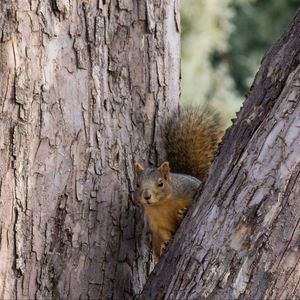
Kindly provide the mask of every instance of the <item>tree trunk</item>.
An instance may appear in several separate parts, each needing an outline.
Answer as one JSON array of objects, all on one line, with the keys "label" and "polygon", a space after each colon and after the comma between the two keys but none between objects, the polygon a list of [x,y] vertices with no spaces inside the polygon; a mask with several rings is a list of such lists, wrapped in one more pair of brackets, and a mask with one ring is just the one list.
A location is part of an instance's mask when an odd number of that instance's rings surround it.
[{"label": "tree trunk", "polygon": [[168,250],[154,270],[146,284],[141,298],[146,299],[251,299],[300,299],[300,134],[300,9],[285,35],[267,52],[248,96],[233,126],[226,133],[217,157],[210,171],[205,184],[187,215]]},{"label": "tree trunk", "polygon": [[76,0],[29,1],[20,0],[16,1],[1,1],[0,6],[0,232],[0,299],[52,298],[67,299],[112,299],[129,298],[140,291],[153,264],[149,251],[149,245],[141,211],[133,200],[134,177],[133,161],[138,160],[157,163],[157,153],[164,155],[161,143],[161,126],[167,115],[177,109],[179,96],[179,14],[177,1],[123,0],[102,1]]}]

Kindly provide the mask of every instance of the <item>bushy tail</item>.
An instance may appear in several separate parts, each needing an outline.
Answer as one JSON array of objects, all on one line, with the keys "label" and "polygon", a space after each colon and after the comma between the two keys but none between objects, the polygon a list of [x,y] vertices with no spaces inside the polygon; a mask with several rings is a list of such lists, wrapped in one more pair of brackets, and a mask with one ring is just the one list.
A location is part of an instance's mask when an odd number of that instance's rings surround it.
[{"label": "bushy tail", "polygon": [[208,171],[219,143],[223,135],[223,132],[220,119],[217,114],[211,112],[208,108],[202,109],[195,107],[187,107],[182,109],[179,115],[172,118],[167,124],[166,141],[167,158],[170,163],[172,172],[187,174],[191,175],[201,180],[205,177]]}]

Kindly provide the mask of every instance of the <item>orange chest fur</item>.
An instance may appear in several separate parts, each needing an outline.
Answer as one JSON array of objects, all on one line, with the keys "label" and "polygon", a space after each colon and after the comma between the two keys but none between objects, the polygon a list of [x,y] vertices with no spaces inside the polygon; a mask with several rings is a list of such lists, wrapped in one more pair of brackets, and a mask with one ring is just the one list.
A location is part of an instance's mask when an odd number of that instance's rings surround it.
[{"label": "orange chest fur", "polygon": [[180,209],[189,207],[191,201],[183,198],[171,198],[156,205],[150,206],[144,206],[145,213],[152,233],[156,233],[162,230],[164,231],[168,231],[174,234],[181,221],[181,219],[178,214],[178,212]]}]

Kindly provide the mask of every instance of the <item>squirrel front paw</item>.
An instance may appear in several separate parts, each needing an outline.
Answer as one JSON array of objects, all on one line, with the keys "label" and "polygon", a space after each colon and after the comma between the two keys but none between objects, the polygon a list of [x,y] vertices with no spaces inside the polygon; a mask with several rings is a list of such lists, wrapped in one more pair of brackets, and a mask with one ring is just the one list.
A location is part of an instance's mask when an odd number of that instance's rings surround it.
[{"label": "squirrel front paw", "polygon": [[162,243],[160,249],[160,256],[162,256],[164,254],[169,243],[169,241],[166,241]]},{"label": "squirrel front paw", "polygon": [[179,209],[177,212],[178,218],[182,220],[185,216],[187,212],[187,208],[181,208],[183,209]]}]

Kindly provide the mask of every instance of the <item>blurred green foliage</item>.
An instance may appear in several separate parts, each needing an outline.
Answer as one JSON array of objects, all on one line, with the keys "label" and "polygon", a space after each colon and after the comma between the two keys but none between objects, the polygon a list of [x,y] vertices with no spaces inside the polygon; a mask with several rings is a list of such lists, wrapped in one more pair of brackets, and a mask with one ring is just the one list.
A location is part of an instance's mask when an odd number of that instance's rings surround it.
[{"label": "blurred green foliage", "polygon": [[234,112],[238,111],[245,94],[249,88],[259,67],[260,61],[267,50],[283,32],[285,28],[292,18],[300,4],[300,0],[185,0],[181,1],[182,23],[182,98],[184,103],[204,104],[208,103],[215,109],[223,114],[228,120],[234,116]]},{"label": "blurred green foliage", "polygon": [[244,94],[249,88],[253,80],[253,77],[257,71],[261,59],[268,48],[280,37],[287,25],[291,20],[300,4],[300,0],[263,0],[241,5],[233,2],[233,6],[235,13],[232,22],[236,28],[231,35],[229,39],[230,49],[228,57],[230,68],[230,74],[234,79],[239,93]]}]

